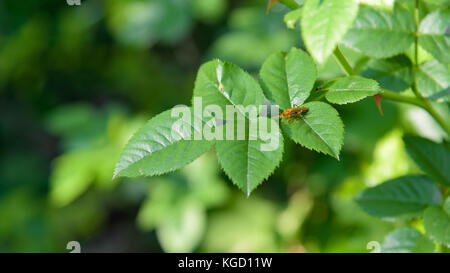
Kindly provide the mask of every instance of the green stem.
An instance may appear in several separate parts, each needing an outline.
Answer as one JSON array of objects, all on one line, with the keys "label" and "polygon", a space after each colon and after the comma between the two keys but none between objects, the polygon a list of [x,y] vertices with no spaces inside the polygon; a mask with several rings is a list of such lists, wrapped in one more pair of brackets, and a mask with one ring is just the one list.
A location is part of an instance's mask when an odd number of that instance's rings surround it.
[{"label": "green stem", "polygon": [[338,63],[346,74],[349,75],[354,75],[356,74],[352,67],[346,58],[340,50],[338,46],[336,46],[336,48],[334,51],[334,56],[336,59]]},{"label": "green stem", "polygon": [[[401,95],[397,93],[384,89],[382,89],[382,94],[383,98],[399,102],[415,105],[424,109],[430,114],[446,133],[450,136],[450,127],[434,108],[431,104],[428,99],[424,98],[417,89],[415,80],[414,80],[412,87],[412,89],[416,97],[412,97]],[[337,61],[343,70],[347,75],[354,75],[356,74],[354,70],[337,46],[334,52],[334,55]],[[415,79],[415,69],[417,69],[417,64],[418,56],[417,47],[416,49],[415,57],[416,61],[416,65],[413,69],[413,75]]]},{"label": "green stem", "polygon": [[419,4],[420,6],[419,0],[416,0],[415,3],[414,17],[415,23],[415,42],[414,46],[415,50],[414,57],[414,64],[412,72],[413,74],[413,80],[412,89],[417,98],[422,101],[424,109],[438,122],[442,129],[444,129],[448,136],[450,136],[450,127],[434,108],[428,99],[423,96],[419,91],[417,87],[416,80],[417,71],[419,70],[419,56],[418,58],[419,50],[418,36],[419,30]]},{"label": "green stem", "polygon": [[384,89],[382,89],[382,93],[383,98],[388,99],[394,101],[411,104],[423,108],[425,108],[425,106],[422,101],[421,101],[415,97],[406,96],[398,94],[399,93],[394,92]]},{"label": "green stem", "polygon": [[450,124],[447,123],[435,109],[431,104],[428,99],[424,98],[418,91],[415,83],[413,83],[412,89],[415,94],[423,104],[423,107],[435,120],[447,134],[449,137],[450,135]]}]

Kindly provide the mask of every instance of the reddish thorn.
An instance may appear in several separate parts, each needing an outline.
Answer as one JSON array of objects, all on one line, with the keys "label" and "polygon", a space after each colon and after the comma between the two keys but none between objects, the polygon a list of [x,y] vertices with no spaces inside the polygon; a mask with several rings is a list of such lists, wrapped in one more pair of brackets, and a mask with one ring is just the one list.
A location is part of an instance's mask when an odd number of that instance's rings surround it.
[{"label": "reddish thorn", "polygon": [[269,0],[267,5],[266,8],[266,14],[268,14],[272,6],[278,2],[280,1],[278,0]]},{"label": "reddish thorn", "polygon": [[382,96],[381,94],[377,94],[373,96],[378,109],[381,116],[383,116],[383,110],[382,112],[381,102]]}]

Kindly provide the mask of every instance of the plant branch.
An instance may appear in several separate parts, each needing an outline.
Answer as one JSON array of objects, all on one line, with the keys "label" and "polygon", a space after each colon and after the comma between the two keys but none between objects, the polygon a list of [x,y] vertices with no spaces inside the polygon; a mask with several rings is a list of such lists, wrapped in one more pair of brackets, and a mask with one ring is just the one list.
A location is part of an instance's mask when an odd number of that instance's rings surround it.
[{"label": "plant branch", "polygon": [[419,4],[420,6],[419,0],[416,0],[415,3],[414,17],[415,23],[415,30],[416,28],[415,35],[414,46],[415,50],[414,55],[414,63],[412,72],[413,74],[413,80],[412,89],[415,95],[418,99],[422,101],[424,109],[438,122],[442,129],[444,129],[448,136],[450,136],[450,127],[435,109],[427,98],[424,97],[419,91],[417,87],[416,78],[417,72],[419,68],[419,56],[418,58],[419,50],[418,36],[419,34]]},{"label": "plant branch", "polygon": [[[450,137],[450,127],[434,108],[431,104],[428,99],[424,98],[417,89],[415,80],[413,81],[412,89],[416,97],[405,96],[382,88],[382,93],[383,98],[399,102],[406,103],[420,107],[427,111]],[[337,61],[343,70],[347,75],[354,75],[356,74],[354,70],[337,46],[334,52],[334,55]],[[415,54],[416,62],[417,65],[417,51]],[[414,79],[415,79],[415,71],[413,73]],[[414,67],[413,71],[418,68]]]},{"label": "plant branch", "polygon": [[431,104],[428,99],[424,98],[418,91],[416,87],[416,86],[415,82],[412,87],[413,92],[415,93],[417,97],[421,100],[424,105],[422,108],[424,108],[435,120],[447,134],[449,137],[450,135],[450,124],[447,123],[435,109]]},{"label": "plant branch", "polygon": [[349,75],[354,75],[356,74],[354,70],[346,58],[340,50],[338,46],[336,46],[336,48],[334,51],[334,56],[338,63],[346,74]]},{"label": "plant branch", "polygon": [[395,92],[384,89],[382,89],[382,93],[380,94],[384,97],[382,98],[388,99],[394,101],[411,104],[422,108],[425,108],[425,106],[422,101],[414,97],[409,96],[401,95]]}]

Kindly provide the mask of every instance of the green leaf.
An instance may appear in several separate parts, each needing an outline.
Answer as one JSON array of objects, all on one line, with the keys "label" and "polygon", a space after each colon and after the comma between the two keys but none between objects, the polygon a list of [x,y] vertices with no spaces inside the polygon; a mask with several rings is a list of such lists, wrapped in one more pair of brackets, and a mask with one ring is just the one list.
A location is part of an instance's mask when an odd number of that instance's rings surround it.
[{"label": "green leaf", "polygon": [[450,186],[450,173],[449,169],[450,163],[450,150],[447,145],[439,144],[423,138],[411,136],[405,136],[404,140],[407,150],[409,154],[421,169],[431,177],[435,182],[440,183],[444,185]]},{"label": "green leaf", "polygon": [[358,2],[355,0],[309,0],[304,4],[301,26],[303,40],[308,50],[314,58],[316,60],[320,63],[324,63],[333,52],[336,46],[346,33],[352,24],[358,13]]},{"label": "green leaf", "polygon": [[450,71],[447,66],[442,64],[435,60],[431,60],[427,62],[420,65],[416,78],[417,88],[421,94],[429,99],[438,101],[439,102],[450,102]]},{"label": "green leaf", "polygon": [[[446,211],[439,207],[435,206],[431,206],[425,210],[423,223],[427,234],[430,238],[441,244],[445,244],[448,247],[450,247],[450,214]],[[447,200],[446,203],[450,201]]]},{"label": "green leaf", "polygon": [[342,121],[339,116],[337,111],[333,107],[326,103],[316,101],[307,103],[303,105],[309,109],[304,115],[304,119],[300,119],[297,121],[292,121],[288,123],[285,121],[282,122],[282,127],[285,133],[295,142],[307,148],[330,155],[339,160],[339,155],[343,142],[343,134],[344,130]]},{"label": "green leaf", "polygon": [[217,60],[213,60],[202,65],[198,72],[194,90],[194,98],[202,98],[203,105],[216,105],[220,107],[225,114],[227,104],[235,106],[240,105],[245,107],[251,105],[258,108],[263,104],[264,100],[263,92],[258,84],[253,77],[234,64]]},{"label": "green leaf", "polygon": [[[249,196],[252,191],[265,179],[271,174],[281,161],[283,150],[283,137],[279,130],[278,124],[273,120],[263,117],[257,118],[258,128],[264,123],[268,125],[267,127],[272,134],[270,139],[261,138],[261,133],[254,130],[247,130],[244,140],[225,140],[217,141],[216,145],[216,149],[218,160],[224,171],[231,180],[243,191]],[[264,150],[263,145],[271,146],[269,150]],[[246,129],[250,122],[246,121]]]},{"label": "green leaf", "polygon": [[430,3],[428,4],[438,5],[446,7],[450,6],[450,0],[422,0],[425,2]]},{"label": "green leaf", "polygon": [[371,6],[375,8],[381,9],[383,10],[392,11],[394,4],[394,0],[359,0],[360,3],[363,4]]},{"label": "green leaf", "polygon": [[265,94],[268,99],[279,106],[282,109],[287,109],[293,107],[302,105],[309,96],[317,76],[316,66],[310,56],[305,52],[299,49],[292,48],[289,53],[283,52],[277,52],[268,57],[262,66],[260,72],[260,80]]},{"label": "green leaf", "polygon": [[185,203],[180,209],[174,217],[167,218],[163,223],[156,228],[156,232],[158,239],[162,247],[165,252],[176,252],[176,253],[193,251],[200,242],[206,229],[206,213],[204,207],[194,201]]},{"label": "green leaf", "polygon": [[286,13],[286,14],[284,17],[284,21],[288,29],[295,29],[297,22],[301,19],[302,15],[302,10],[303,9],[299,8]]},{"label": "green leaf", "polygon": [[414,41],[415,24],[413,16],[406,10],[398,5],[395,5],[393,13],[374,9],[366,7],[361,8],[357,18],[353,25],[342,42],[350,48],[374,58],[386,58],[400,53],[408,49]]},{"label": "green leaf", "polygon": [[169,42],[175,42],[181,39],[190,31],[192,24],[192,17],[190,12],[185,12],[190,9],[190,1],[166,0],[153,0],[151,1],[114,1],[114,4],[108,6],[108,14],[107,18],[108,27],[113,35],[122,43],[126,45],[141,48],[146,48],[150,45],[158,41]]},{"label": "green leaf", "polygon": [[352,103],[360,100],[368,96],[374,95],[380,92],[380,88],[378,84],[375,80],[369,79],[364,78],[359,76],[351,76],[343,78],[337,80],[327,87],[326,99],[331,103],[342,104]]},{"label": "green leaf", "polygon": [[191,3],[193,13],[196,18],[205,23],[209,24],[218,21],[225,13],[227,9],[227,0],[192,0]]},{"label": "green leaf", "polygon": [[450,33],[447,32],[450,26],[450,10],[446,10],[438,10],[432,13],[427,15],[422,21],[419,28],[419,44],[439,61],[446,64],[450,63]]},{"label": "green leaf", "polygon": [[439,204],[441,198],[441,194],[437,185],[428,178],[424,176],[406,176],[390,180],[371,188],[364,190],[356,199],[356,201],[361,208],[372,216],[389,219],[395,217],[423,211],[427,206]]},{"label": "green leaf", "polygon": [[295,0],[268,0],[268,3],[266,7],[266,13],[267,13],[271,10],[272,6],[278,3],[284,4],[285,5],[291,9],[295,9],[299,7],[299,3]]},{"label": "green leaf", "polygon": [[[57,158],[54,163],[54,169],[51,175],[50,180],[51,189],[50,194],[50,199],[53,204],[60,207],[64,206],[70,203],[87,190],[97,176],[95,169],[93,166],[93,155],[91,151],[82,149],[84,150],[79,150],[65,154]],[[77,171],[73,171],[75,167]]]},{"label": "green leaf", "polygon": [[417,230],[411,227],[403,227],[395,230],[386,236],[381,246],[381,252],[386,253],[427,253],[434,252],[434,243],[422,234]]},{"label": "green leaf", "polygon": [[450,197],[447,197],[447,198],[444,203],[443,207],[445,212],[449,215],[450,215]]},{"label": "green leaf", "polygon": [[172,117],[172,112],[175,108],[162,113],[149,120],[146,125],[133,135],[125,147],[120,159],[115,168],[114,177],[125,176],[130,177],[143,176],[141,175],[149,176],[163,174],[180,168],[191,162],[202,154],[210,149],[214,142],[205,140],[196,140],[194,134],[201,134],[203,127],[207,126],[202,119],[201,116],[194,113],[191,108],[183,107],[186,111],[190,111],[190,121],[184,121],[178,116]]},{"label": "green leaf", "polygon": [[379,83],[382,88],[398,92],[404,91],[410,87],[412,83],[412,64],[410,60],[407,56],[403,55],[399,55],[386,59],[371,60],[364,69],[361,73],[361,75],[367,78],[375,79]]}]

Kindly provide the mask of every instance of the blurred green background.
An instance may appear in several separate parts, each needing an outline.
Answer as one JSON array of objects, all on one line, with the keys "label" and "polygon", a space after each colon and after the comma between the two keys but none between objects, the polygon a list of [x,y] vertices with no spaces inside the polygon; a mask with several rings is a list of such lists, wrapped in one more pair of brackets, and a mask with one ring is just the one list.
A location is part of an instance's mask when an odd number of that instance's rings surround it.
[{"label": "blurred green background", "polygon": [[[338,108],[346,124],[345,141],[341,161],[308,150],[287,141],[281,167],[248,198],[233,185],[219,168],[213,150],[179,171],[160,177],[112,180],[113,168],[127,139],[152,116],[179,104],[189,104],[197,70],[201,63],[214,58],[230,61],[244,68],[255,76],[264,59],[277,50],[286,50],[293,46],[303,48],[299,30],[287,30],[283,22],[287,8],[278,4],[266,15],[266,0],[82,0],[82,6],[69,6],[62,0],[0,0],[0,252],[68,252],[66,246],[69,241],[80,241],[82,252],[230,252],[370,252],[365,247],[369,241],[378,240],[395,228],[395,224],[381,221],[367,215],[356,206],[352,198],[361,190],[389,178],[413,172],[418,169],[406,155],[401,139],[404,132],[415,132],[436,140],[441,138],[440,132],[426,114],[420,110],[383,102],[384,117],[379,115],[372,98],[351,105]],[[320,68],[319,77],[326,78],[337,76],[341,73],[336,63],[332,60]],[[356,62],[358,55],[344,48],[350,60]]]}]

